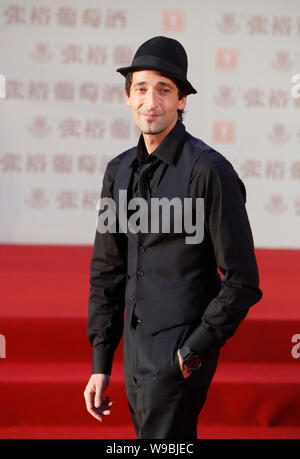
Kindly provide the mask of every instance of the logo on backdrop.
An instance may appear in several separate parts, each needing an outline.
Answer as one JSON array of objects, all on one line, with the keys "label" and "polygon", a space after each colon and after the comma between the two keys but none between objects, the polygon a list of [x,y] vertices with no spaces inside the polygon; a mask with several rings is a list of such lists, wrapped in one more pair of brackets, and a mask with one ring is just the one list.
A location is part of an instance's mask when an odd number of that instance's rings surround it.
[{"label": "logo on backdrop", "polygon": [[185,28],[185,11],[183,10],[163,10],[162,25],[162,29],[166,31],[173,32],[183,32]]}]

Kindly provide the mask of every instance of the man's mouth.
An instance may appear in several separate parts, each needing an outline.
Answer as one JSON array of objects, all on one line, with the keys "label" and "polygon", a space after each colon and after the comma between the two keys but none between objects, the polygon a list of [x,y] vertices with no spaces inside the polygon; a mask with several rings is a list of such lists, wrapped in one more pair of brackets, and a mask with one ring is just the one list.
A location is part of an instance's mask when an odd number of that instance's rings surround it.
[{"label": "man's mouth", "polygon": [[157,118],[162,115],[158,114],[150,114],[142,113],[142,117],[143,115],[146,119],[151,120],[157,119]]}]

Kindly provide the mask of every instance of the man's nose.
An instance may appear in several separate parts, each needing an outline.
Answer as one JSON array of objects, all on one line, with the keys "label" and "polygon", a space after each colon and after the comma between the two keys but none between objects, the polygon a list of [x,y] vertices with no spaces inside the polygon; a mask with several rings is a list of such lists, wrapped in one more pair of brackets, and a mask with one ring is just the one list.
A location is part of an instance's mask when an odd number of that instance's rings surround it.
[{"label": "man's nose", "polygon": [[145,97],[144,103],[146,107],[149,111],[154,110],[157,106],[157,96],[154,90],[148,90]]}]

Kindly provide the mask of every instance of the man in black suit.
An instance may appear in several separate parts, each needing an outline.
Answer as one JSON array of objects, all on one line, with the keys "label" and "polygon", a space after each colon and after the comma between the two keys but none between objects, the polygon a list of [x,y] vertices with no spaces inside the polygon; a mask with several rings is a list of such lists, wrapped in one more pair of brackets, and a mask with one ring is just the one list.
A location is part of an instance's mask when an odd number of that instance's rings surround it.
[{"label": "man in black suit", "polygon": [[[103,206],[100,210],[91,263],[88,326],[88,334],[93,350],[92,374],[84,393],[88,411],[98,420],[111,413],[112,402],[103,395],[109,383],[114,353],[124,331],[124,364],[126,391],[130,410],[138,439],[197,439],[197,421],[217,366],[220,349],[234,333],[252,305],[260,300],[262,293],[260,289],[252,235],[245,206],[247,190],[230,163],[225,157],[203,142],[187,133],[182,121],[187,96],[197,92],[187,79],[187,57],[184,49],[178,41],[165,37],[154,37],[139,47],[130,66],[118,70],[126,79],[126,100],[141,134],[137,146],[122,153],[109,162],[104,175],[101,199],[108,198],[116,205],[116,220],[110,221]],[[168,215],[170,225],[167,232],[160,221],[158,230],[149,229],[151,221],[162,219],[168,209],[167,204],[176,202],[182,205]],[[164,203],[162,214],[153,214],[151,205],[154,199]],[[133,198],[142,200],[148,207],[134,216],[135,202]],[[200,221],[203,225],[200,239],[189,238],[191,228],[196,231]],[[175,227],[187,214],[192,220],[179,231]],[[183,208],[188,199],[190,213],[184,214]],[[104,220],[110,222],[107,231],[103,231]],[[119,193],[125,190],[127,201]],[[124,226],[124,205],[127,222]],[[149,224],[146,230],[142,225]]]}]

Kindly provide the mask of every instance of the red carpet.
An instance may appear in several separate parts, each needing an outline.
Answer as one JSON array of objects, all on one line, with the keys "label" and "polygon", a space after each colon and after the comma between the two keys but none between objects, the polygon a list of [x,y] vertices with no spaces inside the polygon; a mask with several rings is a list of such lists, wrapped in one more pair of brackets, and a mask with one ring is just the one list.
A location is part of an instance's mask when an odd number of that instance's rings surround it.
[{"label": "red carpet", "polygon": [[[105,419],[105,423],[99,424],[85,410],[83,391],[90,374],[91,351],[86,334],[87,302],[89,287],[89,266],[92,247],[40,246],[2,246],[0,250],[2,263],[0,267],[1,293],[0,332],[6,339],[6,359],[0,359],[0,401],[1,405],[0,438],[135,438],[125,395],[122,368],[122,344],[118,349],[108,393],[115,402],[113,414]],[[300,359],[294,359],[291,354],[293,335],[300,334],[300,310],[298,286],[299,279],[300,251],[276,250],[257,250],[262,289],[264,294],[262,301],[253,307],[235,335],[222,350],[221,361],[210,389],[206,405],[199,417],[198,438],[300,438]]]}]

